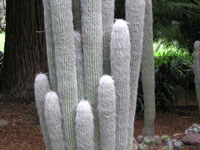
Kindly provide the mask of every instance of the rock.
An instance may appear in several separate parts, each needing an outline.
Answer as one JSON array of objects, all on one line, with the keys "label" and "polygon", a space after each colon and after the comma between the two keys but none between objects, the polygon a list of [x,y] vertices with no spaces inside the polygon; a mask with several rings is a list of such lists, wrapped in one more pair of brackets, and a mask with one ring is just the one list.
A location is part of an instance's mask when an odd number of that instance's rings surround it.
[{"label": "rock", "polygon": [[137,141],[140,143],[142,143],[144,139],[145,138],[141,135],[140,134],[137,138]]},{"label": "rock", "polygon": [[174,150],[174,147],[172,142],[169,138],[167,141],[167,144],[169,148],[169,150]]},{"label": "rock", "polygon": [[174,149],[169,149],[171,148],[167,145],[164,146],[160,149],[163,150],[172,150]]},{"label": "rock", "polygon": [[185,131],[185,135],[189,134],[189,130],[187,128]]},{"label": "rock", "polygon": [[143,143],[142,142],[139,146],[139,150],[148,150],[148,146]]},{"label": "rock", "polygon": [[185,144],[188,145],[200,144],[200,134],[192,133],[191,134],[185,135],[182,139],[181,141]]},{"label": "rock", "polygon": [[138,145],[137,144],[133,144],[133,150],[138,150]]},{"label": "rock", "polygon": [[166,135],[162,135],[164,136],[161,136],[161,141],[166,142],[170,139],[170,137]]},{"label": "rock", "polygon": [[172,144],[174,145],[174,150],[181,150],[183,145],[184,144],[180,141],[176,141]]},{"label": "rock", "polygon": [[9,122],[5,120],[0,120],[0,127],[2,127],[8,125]]},{"label": "rock", "polygon": [[144,142],[143,140],[144,144],[149,145],[155,145],[155,139],[152,137],[146,136],[148,137],[144,137]]},{"label": "rock", "polygon": [[156,135],[157,136],[154,136],[156,146],[157,145],[161,145],[162,143],[160,136]]},{"label": "rock", "polygon": [[192,128],[197,128],[198,126],[197,122],[196,124],[195,122],[193,125],[192,123]]},{"label": "rock", "polygon": [[194,127],[192,130],[193,133],[198,133],[199,131],[197,127]]}]

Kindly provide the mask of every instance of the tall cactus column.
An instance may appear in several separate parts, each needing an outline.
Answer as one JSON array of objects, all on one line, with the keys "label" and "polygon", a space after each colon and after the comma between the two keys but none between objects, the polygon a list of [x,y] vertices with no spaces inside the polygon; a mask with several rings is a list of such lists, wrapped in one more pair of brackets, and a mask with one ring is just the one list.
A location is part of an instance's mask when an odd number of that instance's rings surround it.
[{"label": "tall cactus column", "polygon": [[97,95],[98,83],[99,79],[102,75],[103,68],[102,65],[103,54],[102,45],[103,38],[102,31],[102,1],[100,0],[82,0],[81,2],[82,18],[82,38],[84,61],[85,83],[86,96],[90,103],[92,104],[94,112],[94,116],[95,120],[94,119],[95,129],[95,149],[98,150],[99,148],[99,142],[98,119],[96,110],[97,102]]},{"label": "tall cactus column", "polygon": [[197,98],[199,109],[200,112],[200,41],[196,41],[194,44],[194,50],[195,48],[194,55],[194,68],[195,78],[195,82],[196,92]]},{"label": "tall cactus column", "polygon": [[75,54],[74,37],[72,13],[72,7],[71,0],[51,0],[52,16],[53,31],[54,35],[55,49],[55,53],[56,69],[58,84],[58,91],[59,97],[61,101],[61,107],[64,124],[64,126],[65,142],[68,150],[75,150],[76,148],[75,129],[75,109],[77,105],[78,101],[76,71],[76,61]]},{"label": "tall cactus column", "polygon": [[134,127],[134,120],[136,108],[137,93],[138,87],[138,82],[140,69],[141,63],[142,52],[143,42],[143,30],[144,24],[145,4],[145,0],[126,0],[126,19],[129,24],[130,35],[131,39],[131,82],[130,80],[131,88],[131,97],[129,111],[129,146],[128,150],[132,150],[133,137]]},{"label": "tall cactus column", "polygon": [[155,80],[154,61],[153,42],[153,23],[152,8],[152,4],[151,0],[146,0],[145,18],[144,25],[144,38],[143,45],[142,64],[142,68],[141,66],[142,72],[142,83],[144,99],[144,108],[145,106],[144,113],[144,124],[143,135],[146,136],[154,136],[154,131],[155,111]]},{"label": "tall cactus column", "polygon": [[116,94],[117,98],[116,103],[116,150],[127,150],[128,142],[128,137],[129,139],[128,133],[129,127],[128,129],[129,123],[129,114],[130,94],[130,39],[128,27],[126,22],[122,20],[117,20],[114,25],[113,28],[111,35],[111,75],[112,75],[115,82]]},{"label": "tall cactus column", "polygon": [[112,28],[114,20],[114,11],[115,5],[114,7],[115,0],[102,0],[102,18],[103,34],[103,64],[104,74],[106,74],[110,75],[111,72],[110,67],[110,44]]},{"label": "tall cactus column", "polygon": [[55,58],[55,48],[53,36],[52,25],[52,16],[50,0],[43,0],[44,11],[44,15],[45,29],[47,51],[48,65],[50,81],[50,85],[52,90],[56,91],[57,89],[57,80],[56,75]]}]

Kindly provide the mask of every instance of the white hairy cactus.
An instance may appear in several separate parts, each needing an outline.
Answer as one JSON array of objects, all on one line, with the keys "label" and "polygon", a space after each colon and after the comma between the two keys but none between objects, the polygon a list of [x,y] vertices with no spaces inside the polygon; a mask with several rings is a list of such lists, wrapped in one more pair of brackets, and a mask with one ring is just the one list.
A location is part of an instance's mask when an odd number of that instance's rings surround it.
[{"label": "white hairy cactus", "polygon": [[102,18],[103,34],[103,66],[104,74],[110,74],[110,43],[112,28],[114,20],[114,11],[115,5],[114,7],[115,0],[102,0]]},{"label": "white hairy cactus", "polygon": [[50,87],[48,79],[46,75],[41,73],[37,75],[35,79],[34,88],[36,104],[39,117],[41,129],[42,129],[42,133],[45,141],[46,149],[48,150],[52,150],[51,145],[49,134],[47,130],[47,129],[44,113],[44,106],[45,98],[46,94],[50,91]]},{"label": "white hairy cactus", "polygon": [[99,122],[100,140],[100,150],[115,150],[116,140],[116,95],[115,91],[114,80],[110,77],[112,76],[105,75],[100,78],[98,90],[98,112]]},{"label": "white hairy cactus", "polygon": [[[95,110],[96,110],[97,104],[97,91],[99,79],[102,76],[103,72],[103,63],[102,65],[103,59],[103,41],[102,20],[102,1],[100,0],[81,0],[82,28],[82,39],[83,53],[84,59],[85,87],[85,91],[86,97],[92,105],[94,109]],[[98,121],[97,112],[93,111],[95,119],[94,121],[95,127],[95,149],[99,149],[99,138]]]},{"label": "white hairy cactus", "polygon": [[76,132],[77,150],[94,150],[94,128],[93,115],[91,106],[88,101],[82,100],[81,100],[77,107],[76,111],[76,115],[75,122],[76,122],[75,126]]},{"label": "white hairy cactus", "polygon": [[52,16],[50,0],[43,0],[44,12],[45,31],[46,42],[46,46],[48,65],[49,72],[50,84],[52,90],[56,91],[57,89],[57,80],[56,75],[55,58],[55,45],[53,39],[52,22]]},{"label": "white hairy cactus", "polygon": [[75,55],[74,36],[72,11],[72,7],[71,0],[51,0],[52,16],[53,34],[54,32],[55,52],[56,71],[58,86],[58,93],[61,103],[61,107],[63,118],[65,141],[68,150],[76,150],[75,128],[74,129],[75,123],[75,109],[78,103],[77,79],[76,72],[76,60]]},{"label": "white hairy cactus", "polygon": [[83,55],[81,43],[81,37],[80,33],[75,31],[74,34],[75,45],[76,59],[76,67],[77,77],[78,93],[78,97],[80,101],[81,99],[85,98],[85,93],[84,89],[85,91],[84,84],[84,73],[83,64],[84,66],[83,61]]},{"label": "white hairy cactus", "polygon": [[46,120],[46,123],[48,131],[50,138],[52,150],[65,150],[64,138],[62,126],[62,118],[60,106],[59,101],[59,99],[56,93],[51,91],[49,92],[48,92],[45,99],[44,112]]},{"label": "white hairy cactus", "polygon": [[143,42],[143,29],[144,25],[145,5],[145,0],[126,0],[126,20],[129,24],[130,35],[131,39],[131,79],[130,83],[131,87],[131,97],[129,109],[129,148],[128,146],[127,150],[132,150],[133,144],[133,143],[134,121],[136,108],[136,104],[138,87],[138,82],[140,69],[141,63],[142,52]]},{"label": "white hairy cactus", "polygon": [[111,75],[112,75],[115,82],[116,94],[117,96],[116,105],[116,150],[127,150],[128,140],[129,115],[129,111],[130,97],[130,39],[128,26],[126,22],[120,19],[121,20],[116,20],[111,35]]},{"label": "white hairy cactus", "polygon": [[197,99],[198,104],[199,108],[200,111],[200,41],[196,41],[194,44],[194,50],[195,48],[194,55],[194,68],[195,80],[195,84]]}]

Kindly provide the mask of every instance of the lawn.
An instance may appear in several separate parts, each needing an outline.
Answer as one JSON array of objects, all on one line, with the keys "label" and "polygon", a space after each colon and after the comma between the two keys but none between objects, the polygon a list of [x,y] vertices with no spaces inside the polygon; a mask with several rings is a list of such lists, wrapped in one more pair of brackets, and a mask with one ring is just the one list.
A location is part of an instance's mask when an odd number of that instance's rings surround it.
[{"label": "lawn", "polygon": [[3,33],[0,33],[0,51],[4,51],[4,47],[5,39],[5,32],[1,32]]}]

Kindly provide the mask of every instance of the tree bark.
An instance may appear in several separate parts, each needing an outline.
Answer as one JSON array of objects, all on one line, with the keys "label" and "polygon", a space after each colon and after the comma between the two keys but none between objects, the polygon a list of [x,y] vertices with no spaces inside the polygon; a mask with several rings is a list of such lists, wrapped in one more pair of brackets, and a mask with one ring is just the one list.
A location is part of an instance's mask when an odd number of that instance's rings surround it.
[{"label": "tree bark", "polygon": [[46,52],[45,37],[44,26],[43,9],[42,0],[7,0],[6,19],[7,23],[6,32],[6,37],[4,57],[3,77],[3,81],[2,88],[4,93],[12,100],[19,97],[21,101],[22,98],[29,99],[27,98],[33,99],[33,85],[34,79],[36,74],[40,72],[47,72],[47,63]]}]

